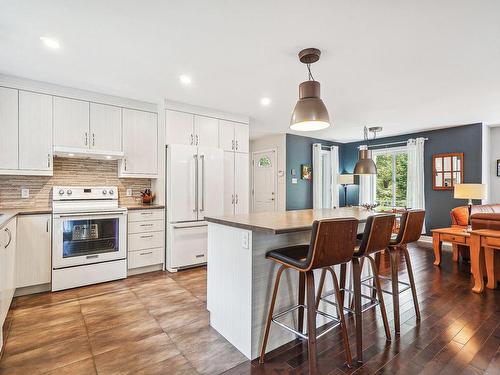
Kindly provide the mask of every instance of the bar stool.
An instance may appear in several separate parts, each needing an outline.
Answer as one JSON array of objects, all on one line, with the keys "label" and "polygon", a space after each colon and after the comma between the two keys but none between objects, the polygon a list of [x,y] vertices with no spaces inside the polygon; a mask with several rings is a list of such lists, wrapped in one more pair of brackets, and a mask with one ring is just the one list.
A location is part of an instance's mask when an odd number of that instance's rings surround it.
[{"label": "bar stool", "polygon": [[[343,287],[339,298],[336,303],[326,298],[331,295],[331,293],[321,297],[322,290],[325,271],[323,270],[320,281],[317,300],[317,304],[321,301],[335,305],[343,305],[344,292],[350,293],[354,298],[354,309],[347,307],[343,307],[346,310],[355,314],[357,362],[363,362],[363,357],[362,350],[363,346],[362,341],[362,313],[377,306],[380,306],[387,341],[391,340],[390,331],[381,287],[378,272],[375,261],[371,255],[386,249],[390,242],[395,215],[391,214],[381,214],[368,217],[361,241],[354,251],[352,261],[352,268],[353,290],[347,289]],[[361,277],[362,265],[365,259],[368,259],[373,273],[373,279],[378,298],[367,295],[361,293],[362,280]],[[345,267],[341,267],[341,285],[345,285],[346,273]],[[370,301],[369,306],[362,306],[361,302],[362,298]]]},{"label": "bar stool", "polygon": [[[416,242],[421,236],[425,215],[425,210],[411,210],[404,213],[401,218],[401,223],[399,232],[396,238],[390,241],[388,248],[390,256],[392,292],[383,291],[392,295],[393,299],[394,319],[395,333],[400,334],[399,294],[411,288],[414,306],[417,320],[420,320],[420,313],[417,296],[413,272],[407,245],[409,243]],[[398,268],[400,255],[401,251],[404,255],[408,274],[409,282],[399,281]],[[405,285],[403,289],[399,290],[399,284]]]},{"label": "bar stool", "polygon": [[[308,342],[308,358],[310,374],[315,374],[317,365],[316,350],[316,339],[324,335],[340,324],[345,347],[347,364],[351,365],[352,361],[342,306],[337,309],[338,318],[324,312],[316,310],[314,270],[345,263],[351,261],[356,241],[356,234],[359,221],[353,218],[335,219],[317,221],[313,222],[310,244],[294,246],[272,250],[266,254],[266,258],[270,259],[281,265],[277,272],[276,278],[263,338],[260,355],[260,363],[264,363],[266,349],[271,323],[273,322]],[[293,269],[299,272],[299,283],[298,304],[275,315],[274,310],[281,275],[285,269]],[[282,316],[298,309],[298,331],[277,320]],[[316,313],[336,323],[317,336],[316,331]],[[335,273],[331,271],[335,291],[338,296],[340,291]],[[303,332],[304,309],[307,313],[307,333]],[[307,295],[307,300],[304,305],[304,300]]]}]

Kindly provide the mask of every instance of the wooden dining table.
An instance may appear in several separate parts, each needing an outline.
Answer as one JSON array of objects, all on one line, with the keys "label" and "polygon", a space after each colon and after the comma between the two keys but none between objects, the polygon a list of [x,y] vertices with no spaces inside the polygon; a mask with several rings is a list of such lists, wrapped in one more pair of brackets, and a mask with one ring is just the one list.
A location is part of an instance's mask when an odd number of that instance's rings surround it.
[{"label": "wooden dining table", "polygon": [[498,270],[500,261],[495,262],[495,251],[500,251],[500,230],[480,229],[471,231],[470,242],[471,271],[473,275],[474,281],[473,292],[479,293],[483,292],[485,286],[484,279],[484,274],[483,267],[486,271],[487,277],[487,282],[486,287],[490,289],[496,288],[497,282],[500,276],[500,272],[494,272]]}]

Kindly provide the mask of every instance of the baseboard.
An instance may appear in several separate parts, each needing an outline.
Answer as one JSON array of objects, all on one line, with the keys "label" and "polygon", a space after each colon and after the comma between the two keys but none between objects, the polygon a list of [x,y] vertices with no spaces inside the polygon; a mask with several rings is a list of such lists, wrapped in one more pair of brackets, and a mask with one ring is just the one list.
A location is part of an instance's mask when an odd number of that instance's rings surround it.
[{"label": "baseboard", "polygon": [[15,297],[33,294],[39,293],[46,292],[51,290],[51,283],[45,283],[47,284],[42,284],[31,286],[24,287],[20,288],[17,288],[14,295]]}]

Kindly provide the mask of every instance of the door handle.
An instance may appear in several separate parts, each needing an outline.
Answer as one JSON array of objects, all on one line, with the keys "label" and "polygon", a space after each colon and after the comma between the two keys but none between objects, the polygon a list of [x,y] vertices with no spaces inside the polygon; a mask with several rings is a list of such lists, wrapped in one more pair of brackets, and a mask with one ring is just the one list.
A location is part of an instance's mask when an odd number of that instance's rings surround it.
[{"label": "door handle", "polygon": [[12,238],[12,234],[10,230],[8,229],[10,228],[5,228],[5,233],[6,231],[9,237],[8,242],[4,247],[5,248],[6,248],[11,244]]},{"label": "door handle", "polygon": [[205,207],[205,157],[206,156],[202,155],[200,157],[202,165],[202,181],[201,186],[202,188],[201,207],[200,211],[203,212]]},{"label": "door handle", "polygon": [[195,207],[193,210],[193,212],[198,212],[198,198],[199,200],[198,193],[198,155],[194,154],[193,157],[195,161]]}]

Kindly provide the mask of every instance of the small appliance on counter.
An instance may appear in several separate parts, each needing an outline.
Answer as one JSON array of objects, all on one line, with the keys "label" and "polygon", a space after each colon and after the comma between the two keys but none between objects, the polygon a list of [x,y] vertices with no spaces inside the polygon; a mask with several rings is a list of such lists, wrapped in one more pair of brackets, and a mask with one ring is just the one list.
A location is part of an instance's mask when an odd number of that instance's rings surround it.
[{"label": "small appliance on counter", "polygon": [[124,278],[127,276],[126,244],[127,234],[127,210],[118,206],[118,190],[116,186],[98,187],[81,187],[53,186],[53,206],[52,279],[52,291],[56,291]]}]

